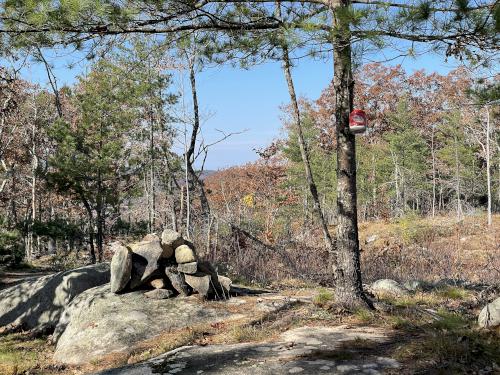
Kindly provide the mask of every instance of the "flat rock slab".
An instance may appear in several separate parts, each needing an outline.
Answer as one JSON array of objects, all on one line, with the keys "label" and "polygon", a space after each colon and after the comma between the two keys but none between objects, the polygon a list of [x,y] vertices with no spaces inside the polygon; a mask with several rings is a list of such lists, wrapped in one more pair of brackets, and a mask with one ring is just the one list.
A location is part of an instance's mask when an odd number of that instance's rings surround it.
[{"label": "flat rock slab", "polygon": [[147,298],[158,299],[167,299],[172,297],[174,293],[172,291],[165,289],[156,289],[149,291],[144,293],[144,294]]},{"label": "flat rock slab", "polygon": [[118,295],[111,292],[109,284],[90,289],[76,297],[64,312],[54,333],[54,339],[58,341],[53,359],[68,364],[83,364],[114,352],[127,352],[140,342],[154,337],[173,329],[178,329],[202,323],[216,322],[223,319],[229,319],[229,313],[219,309],[214,310],[201,303],[195,298],[183,298],[179,297],[160,300],[148,298],[140,291]]},{"label": "flat rock slab", "polygon": [[181,272],[187,274],[193,274],[197,273],[198,269],[198,263],[196,262],[189,262],[191,263],[178,264],[177,268],[179,272]]},{"label": "flat rock slab", "polygon": [[[284,332],[277,341],[264,343],[249,343],[229,345],[197,346],[182,347],[141,364],[100,372],[99,375],[112,375],[195,374],[242,375],[309,374],[313,375],[324,374],[381,374],[390,369],[396,369],[401,366],[395,359],[356,352],[356,347],[360,341],[373,344],[375,347],[388,340],[386,332],[372,328],[350,328],[346,326],[336,327],[303,327]],[[352,352],[345,352],[350,350],[349,343],[352,343]]]},{"label": "flat rock slab", "polygon": [[74,298],[87,289],[110,282],[109,264],[103,263],[102,264],[92,265],[37,278],[32,278],[14,286],[0,291],[0,326],[22,327],[26,329],[51,329],[55,327],[61,315],[66,307]]}]

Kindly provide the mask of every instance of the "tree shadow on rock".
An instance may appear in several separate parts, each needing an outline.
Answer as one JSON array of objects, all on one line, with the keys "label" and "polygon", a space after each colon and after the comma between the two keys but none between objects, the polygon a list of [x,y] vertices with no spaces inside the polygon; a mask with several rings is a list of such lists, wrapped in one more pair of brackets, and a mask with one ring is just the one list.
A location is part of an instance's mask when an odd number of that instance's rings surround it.
[{"label": "tree shadow on rock", "polygon": [[109,282],[109,267],[106,263],[62,272],[56,274],[28,280],[22,283],[0,291],[0,327],[10,327],[14,329],[26,329],[49,330],[55,328],[61,314],[65,308],[75,296],[92,287],[104,284]]}]

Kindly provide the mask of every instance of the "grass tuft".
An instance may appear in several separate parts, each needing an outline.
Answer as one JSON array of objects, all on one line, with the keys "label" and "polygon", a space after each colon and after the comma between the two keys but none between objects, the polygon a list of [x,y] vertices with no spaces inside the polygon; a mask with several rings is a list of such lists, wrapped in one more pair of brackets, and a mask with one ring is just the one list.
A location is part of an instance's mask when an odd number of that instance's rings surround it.
[{"label": "grass tuft", "polygon": [[456,330],[468,327],[469,323],[465,318],[460,315],[450,312],[443,310],[439,310],[438,313],[439,319],[432,322],[431,327],[438,330],[446,330],[450,331],[452,330]]},{"label": "grass tuft", "polygon": [[324,307],[328,305],[332,300],[333,302],[333,293],[329,291],[326,289],[320,289],[317,294],[313,297],[313,302],[316,306],[320,307]]},{"label": "grass tuft", "polygon": [[414,329],[415,326],[413,322],[409,319],[404,318],[399,316],[393,316],[395,317],[390,317],[389,320],[391,328],[399,330],[410,330]]},{"label": "grass tuft", "polygon": [[457,287],[447,286],[436,291],[437,295],[443,298],[457,300],[462,300],[466,299],[470,296],[470,292],[462,288]]},{"label": "grass tuft", "polygon": [[423,305],[428,306],[435,306],[441,304],[441,298],[431,293],[419,292],[413,295],[402,296],[397,298],[394,298],[392,302],[394,306],[399,307],[414,307]]},{"label": "grass tuft", "polygon": [[355,317],[356,317],[358,321],[365,323],[373,323],[376,319],[375,313],[372,311],[368,309],[364,308],[360,308],[355,311]]},{"label": "grass tuft", "polygon": [[241,326],[235,326],[231,331],[231,335],[234,340],[239,343],[244,342],[255,342],[262,341],[268,338],[273,335],[275,331],[271,329],[267,329],[261,326],[252,326],[245,325]]}]

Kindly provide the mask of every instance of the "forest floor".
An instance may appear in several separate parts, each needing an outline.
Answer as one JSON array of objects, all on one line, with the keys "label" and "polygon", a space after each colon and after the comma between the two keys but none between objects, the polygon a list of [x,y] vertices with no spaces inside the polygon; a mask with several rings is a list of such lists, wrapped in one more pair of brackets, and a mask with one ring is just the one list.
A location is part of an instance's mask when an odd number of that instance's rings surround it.
[{"label": "forest floor", "polygon": [[[368,365],[384,364],[384,368],[370,367],[366,369],[392,374],[458,374],[463,373],[500,374],[500,330],[488,331],[478,329],[476,322],[480,297],[477,291],[459,287],[446,286],[430,292],[420,292],[402,297],[380,297],[376,304],[377,310],[360,309],[351,312],[336,308],[330,289],[302,286],[298,284],[296,288],[282,290],[278,293],[234,298],[229,301],[202,302],[213,308],[231,309],[235,313],[245,316],[237,320],[191,327],[167,333],[139,345],[129,352],[112,355],[84,366],[65,366],[52,362],[53,347],[47,343],[47,337],[35,338],[24,332],[0,336],[0,373],[8,375],[29,374],[86,374],[138,364],[177,348],[194,344],[194,353],[213,349],[217,354],[227,349],[234,355],[244,357],[232,369],[242,374],[261,373],[265,374],[274,372],[251,372],[263,366],[280,365],[293,373],[316,374],[319,369],[308,371],[307,365],[316,363],[317,367],[353,370]],[[271,298],[290,301],[273,313],[265,313],[259,306]],[[154,363],[159,366],[165,365],[165,374],[169,371],[167,366],[172,364],[171,357]],[[197,374],[196,367],[179,369],[178,374]],[[340,335],[337,344],[326,340],[334,337],[329,330]],[[214,361],[198,362],[199,369],[205,368]],[[227,374],[221,366],[220,373],[214,368],[204,373]],[[248,345],[236,346],[242,343],[252,344],[252,357],[248,353]],[[301,334],[305,341],[297,339],[297,328]],[[285,357],[278,351],[289,350]],[[127,374],[127,372],[110,372],[110,374]]]}]

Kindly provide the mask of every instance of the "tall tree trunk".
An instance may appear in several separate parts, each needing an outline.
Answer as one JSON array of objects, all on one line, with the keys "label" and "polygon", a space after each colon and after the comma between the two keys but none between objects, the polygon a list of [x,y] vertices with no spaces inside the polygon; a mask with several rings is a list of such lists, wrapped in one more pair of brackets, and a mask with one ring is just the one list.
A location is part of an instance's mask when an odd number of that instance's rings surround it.
[{"label": "tall tree trunk", "polygon": [[[297,131],[300,152],[310,193],[313,199],[313,208],[319,220],[322,229],[325,245],[331,258],[335,257],[334,252],[336,251],[335,244],[328,230],[328,228],[322,209],[317,189],[312,172],[310,164],[310,157],[304,137],[303,132],[301,115],[297,99],[293,80],[291,72],[289,53],[288,49],[285,44],[283,51],[283,69],[287,84],[293,110],[295,124]],[[278,17],[281,17],[280,7],[278,3],[277,8]]]},{"label": "tall tree trunk", "polygon": [[174,193],[173,184],[172,178],[169,178],[167,186],[167,198],[170,198],[171,204],[169,205],[170,209],[170,217],[172,224],[172,226],[171,226],[174,231],[178,231],[177,213],[176,210],[176,201]]},{"label": "tall tree trunk", "polygon": [[455,185],[457,204],[457,221],[460,221],[462,217],[462,205],[461,201],[460,180],[460,165],[458,151],[458,142],[457,137],[455,134],[454,140],[454,144],[455,148],[454,152],[455,160],[455,171],[456,185]]},{"label": "tall tree trunk", "polygon": [[487,115],[486,122],[486,161],[487,183],[487,220],[488,226],[492,226],[492,202],[491,181],[490,148],[490,114],[488,104],[486,107],[486,117]]},{"label": "tall tree trunk", "polygon": [[431,139],[431,145],[432,167],[432,217],[435,217],[436,199],[436,167],[435,148],[435,144],[434,140],[435,136],[435,128],[436,127],[432,126]]},{"label": "tall tree trunk", "polygon": [[395,199],[394,212],[394,216],[400,216],[401,210],[401,197],[400,178],[400,170],[397,157],[393,151],[391,151],[391,154],[394,166],[394,180],[396,196]]},{"label": "tall tree trunk", "polygon": [[498,156],[498,163],[497,167],[498,173],[498,177],[497,194],[498,192],[497,199],[497,205],[496,207],[497,213],[500,209],[500,151],[499,149]]},{"label": "tall tree trunk", "polygon": [[37,110],[35,106],[35,118],[32,124],[31,134],[32,138],[31,151],[32,160],[31,177],[31,214],[29,219],[28,230],[28,241],[29,245],[26,250],[26,257],[28,262],[31,262],[34,252],[34,241],[33,226],[36,219],[36,185],[37,181],[36,177],[36,173],[38,166],[38,158],[36,152],[36,124]]},{"label": "tall tree trunk", "polygon": [[[97,176],[97,187],[96,206],[97,236],[96,240],[97,244],[97,251],[98,261],[102,263],[103,253],[103,240],[104,232],[103,234],[104,222],[103,212],[104,206],[104,199],[105,201],[104,193],[103,178],[101,168],[99,166]],[[99,130],[100,132],[99,142],[99,146],[98,150],[99,154],[99,161],[102,161],[102,152],[104,144],[104,139],[103,126],[101,122]]]},{"label": "tall tree trunk", "polygon": [[443,187],[441,184],[439,194],[439,203],[438,210],[440,211],[444,209],[444,200],[443,191]]},{"label": "tall tree trunk", "polygon": [[372,177],[371,175],[372,183],[372,217],[374,218],[378,217],[377,208],[377,195],[376,174],[376,170],[375,153],[373,153],[372,156]]},{"label": "tall tree trunk", "polygon": [[45,67],[48,79],[54,95],[55,103],[58,115],[61,119],[63,117],[62,106],[58,89],[56,76],[54,74],[50,65],[42,53],[41,49],[37,46],[36,48],[38,56],[42,61]]},{"label": "tall tree trunk", "polygon": [[337,234],[337,252],[331,262],[333,267],[335,283],[334,289],[335,299],[339,304],[350,307],[365,306],[373,307],[372,303],[366,296],[363,290],[360,263],[357,212],[356,165],[355,152],[355,136],[349,130],[349,116],[353,106],[353,94],[354,82],[352,72],[351,41],[350,26],[346,14],[351,0],[338,0],[333,7],[334,30],[333,34],[335,109],[337,148],[337,213],[338,217]]},{"label": "tall tree trunk", "polygon": [[98,254],[97,254],[99,263],[100,262],[102,262],[103,258],[103,254],[104,232],[104,219],[103,210],[101,206],[100,208],[98,208],[96,213],[97,227],[97,250]]},{"label": "tall tree trunk", "polygon": [[149,218],[149,233],[153,233],[155,228],[155,166],[154,143],[154,126],[153,111],[154,110],[150,109],[150,132],[149,136],[150,160],[150,168],[149,175],[150,179],[149,184],[150,184],[148,204]]},{"label": "tall tree trunk", "polygon": [[[8,174],[9,173],[9,169],[8,169],[6,164],[4,160],[0,158],[0,165],[6,174]],[[8,177],[5,177],[0,184],[0,193],[2,193],[8,181]]]},{"label": "tall tree trunk", "polygon": [[92,208],[86,198],[82,195],[80,195],[80,197],[85,208],[86,209],[89,221],[88,226],[89,224],[89,245],[91,262],[94,264],[96,263],[96,257],[94,243],[94,224]]},{"label": "tall tree trunk", "polygon": [[150,188],[148,180],[149,176],[149,172],[145,169],[142,176],[143,182],[143,193],[145,197],[147,203],[148,209],[148,230],[150,234],[151,232],[151,226],[150,228],[151,220],[150,222],[151,216],[151,207],[150,202],[151,204],[150,193]]},{"label": "tall tree trunk", "polygon": [[[191,210],[190,189],[189,175],[188,168],[189,163],[188,161],[187,152],[185,152],[185,186],[186,194],[185,203],[186,213],[185,220],[186,220],[185,224],[185,228],[186,238],[190,239],[191,214]],[[181,213],[182,211],[182,199],[184,199],[183,190],[182,188],[181,191]]]},{"label": "tall tree trunk", "polygon": [[[10,207],[9,214],[7,217],[7,222],[9,227],[11,227],[15,226],[18,222],[18,217],[17,210],[16,199],[13,197],[10,202]],[[17,191],[17,187],[15,175],[15,168],[11,166],[12,176],[12,191]]]},{"label": "tall tree trunk", "polygon": [[98,261],[102,263],[103,255],[103,250],[104,234],[103,230],[104,226],[104,222],[103,207],[104,209],[103,200],[102,183],[101,178],[101,174],[99,170],[98,175],[98,188],[97,195],[96,214],[97,234],[96,238],[97,246],[97,253]]},{"label": "tall tree trunk", "polygon": [[189,145],[186,155],[186,164],[190,178],[194,186],[198,193],[201,205],[202,216],[206,224],[208,223],[210,212],[209,203],[206,194],[203,181],[199,178],[194,169],[193,163],[197,137],[200,127],[199,108],[196,85],[196,78],[194,60],[194,58],[190,60],[189,68],[190,70],[190,80],[192,97],[194,118],[194,122]]}]

